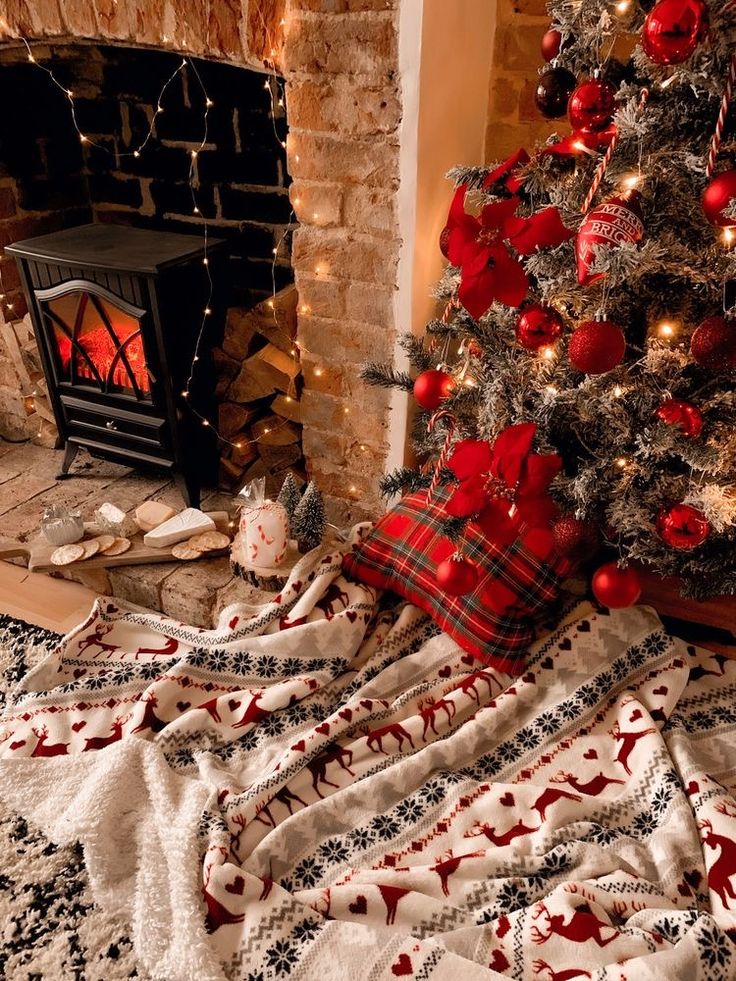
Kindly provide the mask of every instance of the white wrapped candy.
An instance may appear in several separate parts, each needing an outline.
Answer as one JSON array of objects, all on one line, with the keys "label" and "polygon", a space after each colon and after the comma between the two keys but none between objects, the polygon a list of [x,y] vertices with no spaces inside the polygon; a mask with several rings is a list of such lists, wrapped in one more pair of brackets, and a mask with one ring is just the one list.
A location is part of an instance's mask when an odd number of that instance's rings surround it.
[{"label": "white wrapped candy", "polygon": [[288,545],[289,523],[286,508],[281,504],[264,498],[265,480],[258,479],[245,487],[238,498],[241,509],[239,530],[245,547],[248,563],[264,569],[277,567],[285,560]]}]

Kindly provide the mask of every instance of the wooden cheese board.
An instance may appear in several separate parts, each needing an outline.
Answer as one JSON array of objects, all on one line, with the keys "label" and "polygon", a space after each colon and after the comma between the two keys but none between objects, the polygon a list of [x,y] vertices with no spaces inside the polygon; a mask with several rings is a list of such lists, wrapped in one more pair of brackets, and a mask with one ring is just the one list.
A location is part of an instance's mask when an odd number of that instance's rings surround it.
[{"label": "wooden cheese board", "polygon": [[[29,572],[60,572],[66,570],[79,569],[89,570],[102,568],[171,562],[179,561],[172,553],[173,546],[156,548],[145,545],[143,541],[143,531],[130,536],[131,546],[126,553],[113,556],[99,553],[85,560],[80,560],[64,565],[56,565],[51,562],[51,556],[57,547],[48,542],[41,533],[27,543],[11,542],[0,543],[0,560],[19,557],[27,560]],[[230,536],[232,530],[229,526],[229,515],[223,511],[206,513],[214,520],[217,530]],[[201,558],[211,558],[228,554],[229,547],[202,553]],[[93,537],[100,532],[93,523],[85,523],[85,538]]]}]

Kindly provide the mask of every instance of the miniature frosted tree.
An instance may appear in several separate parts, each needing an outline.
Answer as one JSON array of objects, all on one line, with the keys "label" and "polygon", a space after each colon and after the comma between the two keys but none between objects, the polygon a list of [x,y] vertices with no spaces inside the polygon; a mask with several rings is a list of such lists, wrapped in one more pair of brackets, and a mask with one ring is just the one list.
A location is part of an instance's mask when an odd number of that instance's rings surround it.
[{"label": "miniature frosted tree", "polygon": [[282,504],[286,510],[289,522],[290,536],[295,538],[295,518],[298,507],[301,501],[302,496],[293,473],[289,472],[286,476],[277,499],[278,503]]},{"label": "miniature frosted tree", "polygon": [[296,510],[294,521],[294,536],[297,540],[299,551],[305,553],[319,546],[324,536],[326,525],[326,518],[322,496],[314,482],[310,482]]}]

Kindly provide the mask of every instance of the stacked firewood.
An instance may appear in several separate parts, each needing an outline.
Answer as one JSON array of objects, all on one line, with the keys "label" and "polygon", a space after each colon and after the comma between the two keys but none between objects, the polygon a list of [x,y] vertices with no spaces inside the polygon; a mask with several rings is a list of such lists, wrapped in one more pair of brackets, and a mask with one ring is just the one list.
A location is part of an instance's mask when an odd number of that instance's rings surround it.
[{"label": "stacked firewood", "polygon": [[231,443],[224,443],[221,449],[220,481],[223,487],[233,490],[258,477],[266,477],[268,494],[277,493],[288,470],[304,478],[299,397],[301,386],[300,365],[295,355],[296,313],[297,293],[292,286],[250,310],[234,307],[229,310],[222,347],[215,352],[218,373],[219,423],[220,433]]}]

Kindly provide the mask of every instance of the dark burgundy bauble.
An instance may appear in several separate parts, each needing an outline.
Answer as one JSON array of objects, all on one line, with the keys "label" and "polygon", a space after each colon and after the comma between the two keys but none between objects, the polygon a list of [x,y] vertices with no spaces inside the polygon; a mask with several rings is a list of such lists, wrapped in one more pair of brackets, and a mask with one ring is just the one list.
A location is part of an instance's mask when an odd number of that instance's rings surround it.
[{"label": "dark burgundy bauble", "polygon": [[558,56],[560,51],[562,37],[560,32],[555,29],[550,29],[542,36],[541,47],[541,52],[545,61],[550,62]]},{"label": "dark burgundy bauble", "polygon": [[626,341],[621,327],[610,321],[587,321],[579,326],[574,332],[570,340],[568,351],[569,358],[575,367],[583,373],[596,375],[610,371],[623,361],[626,348]]},{"label": "dark burgundy bauble", "polygon": [[615,109],[616,89],[608,83],[599,79],[592,79],[577,86],[571,95],[568,104],[568,117],[573,130],[580,130],[584,132],[599,132],[607,128],[612,121]]},{"label": "dark burgundy bauble", "polygon": [[736,170],[731,169],[714,177],[706,187],[702,197],[702,205],[705,216],[711,224],[722,227],[726,227],[736,225],[736,219],[728,217],[724,212],[736,199]]},{"label": "dark burgundy bauble", "polygon": [[440,234],[439,243],[440,251],[445,258],[449,260],[449,243],[451,232],[450,226],[445,226]]},{"label": "dark burgundy bauble", "polygon": [[569,515],[558,518],[551,527],[555,548],[562,556],[577,562],[581,562],[592,556],[598,549],[600,542],[599,530],[595,522],[578,519]]},{"label": "dark burgundy bauble", "polygon": [[442,402],[448,398],[453,392],[455,385],[453,378],[446,372],[436,369],[430,369],[420,374],[415,381],[413,391],[414,397],[420,406],[425,409],[431,411],[438,409]]},{"label": "dark burgundy bauble", "polygon": [[644,237],[644,227],[641,204],[641,194],[633,189],[612,197],[598,205],[589,212],[579,229],[576,240],[576,255],[578,282],[582,285],[587,286],[602,278],[605,273],[593,273],[589,270],[595,260],[597,246],[616,247],[624,243],[638,243]]},{"label": "dark burgundy bauble", "polygon": [[528,350],[535,350],[552,344],[561,336],[563,329],[563,321],[559,314],[551,307],[540,304],[533,304],[523,309],[519,315],[516,325],[516,338],[520,345]]},{"label": "dark burgundy bauble", "polygon": [[669,547],[684,551],[691,550],[700,546],[707,540],[711,531],[711,525],[707,518],[697,509],[689,505],[680,503],[668,508],[661,509],[657,516],[656,523],[657,532],[662,539]]},{"label": "dark burgundy bauble", "polygon": [[597,600],[603,605],[612,609],[622,609],[633,605],[639,600],[641,593],[641,582],[638,573],[631,567],[624,569],[619,568],[616,562],[610,562],[600,567],[593,576],[592,583],[592,590]]},{"label": "dark burgundy bauble", "polygon": [[708,28],[708,11],[704,0],[660,0],[646,17],[642,31],[642,45],[645,53],[650,60],[659,65],[681,64],[689,58],[704,39]]},{"label": "dark burgundy bauble", "polygon": [[479,572],[476,565],[462,556],[452,556],[439,564],[437,568],[436,579],[438,586],[447,594],[454,597],[461,597],[474,591],[477,586],[479,578]]},{"label": "dark burgundy bauble", "polygon": [[677,426],[685,437],[696,438],[701,434],[703,426],[703,415],[699,408],[686,400],[668,399],[661,403],[654,414],[661,421],[669,425]]},{"label": "dark burgundy bauble", "polygon": [[535,94],[535,103],[541,114],[550,119],[559,118],[566,114],[569,98],[575,87],[576,83],[575,76],[569,71],[561,67],[554,67],[546,70],[539,78]]},{"label": "dark burgundy bauble", "polygon": [[727,320],[721,316],[714,316],[706,319],[700,324],[692,336],[690,349],[692,357],[699,365],[717,373],[721,373],[736,370],[736,322]]}]

